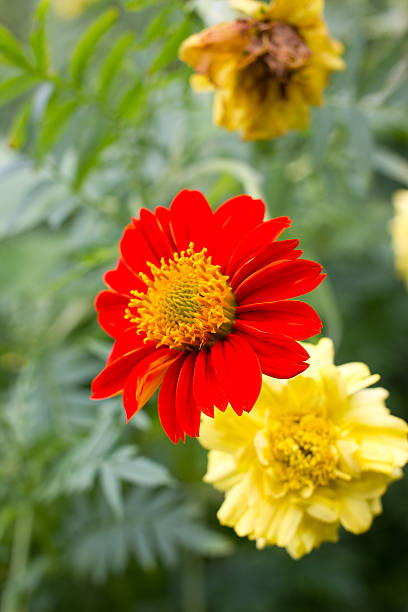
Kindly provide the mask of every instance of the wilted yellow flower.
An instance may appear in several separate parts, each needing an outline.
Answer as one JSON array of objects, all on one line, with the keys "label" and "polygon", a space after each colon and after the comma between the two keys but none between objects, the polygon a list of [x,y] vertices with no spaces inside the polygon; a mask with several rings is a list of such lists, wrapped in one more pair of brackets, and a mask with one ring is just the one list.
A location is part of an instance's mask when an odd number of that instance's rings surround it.
[{"label": "wilted yellow flower", "polygon": [[408,190],[400,190],[395,193],[394,198],[395,215],[391,224],[392,242],[395,255],[395,262],[396,268],[401,277],[405,280],[407,286],[408,288]]},{"label": "wilted yellow flower", "polygon": [[272,4],[250,0],[231,0],[231,4],[247,14],[248,18],[216,25],[186,39],[180,48],[180,58],[195,69],[196,73],[192,78],[192,86],[200,92],[215,88],[214,123],[230,130],[240,130],[246,140],[268,139],[280,136],[290,129],[304,129],[309,123],[309,106],[322,104],[322,91],[327,83],[330,71],[344,69],[344,63],[340,56],[343,48],[341,44],[330,37],[322,15],[324,0],[275,0]]},{"label": "wilted yellow flower", "polygon": [[84,11],[86,7],[95,0],[54,0],[54,9],[57,14],[64,19],[73,19],[81,15]]},{"label": "wilted yellow flower", "polygon": [[311,365],[306,372],[286,382],[265,377],[261,394],[251,413],[237,417],[229,406],[224,413],[217,411],[214,419],[204,418],[199,440],[209,451],[206,480],[227,494],[217,516],[222,524],[233,527],[238,535],[255,539],[258,548],[274,544],[286,548],[292,557],[299,558],[324,541],[337,541],[339,525],[354,533],[365,532],[370,526],[374,516],[381,512],[381,497],[390,482],[401,477],[401,468],[408,460],[407,424],[401,419],[390,415],[384,402],[389,393],[381,388],[366,389],[378,380],[363,363],[350,363],[336,367],[333,362],[333,345],[329,339],[322,339],[317,346],[305,345],[311,356]]}]

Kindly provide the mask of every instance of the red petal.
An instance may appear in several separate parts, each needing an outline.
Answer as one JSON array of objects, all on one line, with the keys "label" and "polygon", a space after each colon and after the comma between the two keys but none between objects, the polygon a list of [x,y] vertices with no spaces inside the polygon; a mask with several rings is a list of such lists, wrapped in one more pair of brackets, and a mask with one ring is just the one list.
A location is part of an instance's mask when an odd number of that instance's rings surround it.
[{"label": "red petal", "polygon": [[248,412],[252,409],[255,402],[259,395],[262,381],[260,364],[256,354],[252,348],[243,338],[237,337],[232,333],[222,341],[217,341],[211,350],[211,359],[217,379],[225,391],[230,404],[237,414],[241,415],[244,410]]},{"label": "red petal", "polygon": [[236,299],[239,304],[245,304],[275,301],[299,296],[311,291],[320,284],[324,277],[321,273],[322,267],[315,261],[303,260],[291,261],[278,264],[271,264],[259,270],[243,281],[234,293]]},{"label": "red petal", "polygon": [[320,318],[311,306],[301,301],[279,301],[270,303],[263,303],[256,305],[252,305],[238,306],[237,311],[238,319],[243,321],[247,324],[261,331],[284,334],[297,340],[304,340],[313,336],[321,331],[322,325]]},{"label": "red petal", "polygon": [[110,354],[107,361],[107,365],[123,356],[144,346],[150,346],[155,349],[156,343],[152,342],[145,343],[145,334],[138,334],[134,323],[131,328],[121,333],[114,343]]},{"label": "red petal", "polygon": [[200,411],[213,418],[214,416],[214,394],[212,394],[208,384],[208,366],[211,367],[209,351],[204,349],[199,352],[194,366],[193,387],[194,399]]},{"label": "red petal", "polygon": [[176,395],[177,383],[181,368],[188,355],[187,352],[180,353],[180,358],[171,365],[165,374],[160,390],[158,400],[158,408],[159,418],[164,430],[172,442],[176,444],[180,438],[184,441],[185,437],[184,429],[177,418],[176,409]]},{"label": "red petal", "polygon": [[294,250],[299,243],[299,240],[286,240],[272,243],[263,248],[251,259],[243,263],[236,271],[231,280],[231,286],[234,292],[244,280],[254,273],[272,263],[276,265],[286,260],[293,260],[299,257],[303,252],[299,250]]},{"label": "red petal", "polygon": [[182,190],[175,198],[171,204],[170,209],[170,221],[172,230],[178,250],[181,251],[187,249],[190,242],[194,242],[194,248],[195,252],[200,252],[205,246],[211,254],[214,238],[214,216],[210,207],[207,201],[201,192],[197,191]]},{"label": "red petal", "polygon": [[167,235],[162,230],[154,214],[150,211],[146,209],[140,209],[140,227],[147,242],[159,262],[163,256],[167,261],[174,253],[174,249],[169,241]]},{"label": "red petal", "polygon": [[141,279],[132,272],[123,262],[120,258],[119,258],[115,269],[107,271],[104,276],[104,282],[112,289],[123,295],[127,295],[129,299],[132,296],[130,292],[131,290],[146,291],[146,286]]},{"label": "red petal", "polygon": [[214,214],[216,226],[216,241],[212,261],[214,263],[221,266],[221,271],[224,271],[226,264],[243,237],[247,235],[251,230],[262,222],[265,212],[265,206],[262,200],[252,198],[246,195],[243,195],[232,198],[221,205]]},{"label": "red petal", "polygon": [[103,290],[97,297],[95,301],[95,307],[98,312],[98,321],[103,330],[108,334],[115,338],[117,337],[125,331],[135,326],[124,317],[126,309],[128,305],[129,299],[115,292],[107,290]]},{"label": "red petal", "polygon": [[159,386],[162,381],[166,371],[175,360],[179,358],[180,353],[165,348],[161,348],[143,358],[132,371],[128,377],[123,392],[123,403],[127,417],[127,421],[141,408],[142,408]]},{"label": "red petal", "polygon": [[136,227],[133,223],[127,226],[122,237],[119,245],[121,256],[125,264],[137,275],[142,272],[151,277],[150,268],[146,265],[149,261],[160,268],[159,258],[157,258],[149,242],[145,238],[139,223]]},{"label": "red petal", "polygon": [[[193,387],[194,394],[197,404],[204,413],[211,417],[214,417],[214,406],[224,412],[228,404],[228,400],[226,391],[220,383],[216,376],[212,363],[211,351],[203,349],[199,354],[200,362],[196,364],[194,372]],[[205,356],[205,363],[202,362],[203,358],[201,355]]]},{"label": "red petal", "polygon": [[274,334],[260,331],[252,327],[241,321],[236,321],[234,325],[234,334],[241,336],[252,346],[258,357],[261,367],[263,373],[276,378],[290,378],[306,370],[310,366],[306,362],[309,356],[305,349],[298,343],[292,339],[282,334]]},{"label": "red petal", "polygon": [[197,406],[192,391],[194,368],[198,353],[193,351],[187,357],[182,365],[178,379],[176,391],[176,415],[178,421],[187,435],[194,437],[199,436],[200,420],[200,410]]},{"label": "red petal", "polygon": [[105,399],[111,397],[120,393],[124,388],[126,380],[130,373],[140,360],[156,350],[152,344],[148,344],[122,356],[105,367],[102,371],[92,382],[92,392],[91,399]]},{"label": "red petal", "polygon": [[262,374],[260,364],[257,355],[251,346],[242,338],[232,333],[226,337],[225,348],[224,354],[226,366],[228,370],[230,381],[230,396],[233,401],[230,401],[232,407],[241,405],[244,411],[249,412],[253,407],[260,394],[262,382]]},{"label": "red petal", "polygon": [[155,209],[156,218],[162,230],[165,234],[173,250],[174,253],[177,249],[171,229],[170,222],[170,210],[162,206],[160,206]]},{"label": "red petal", "polygon": [[258,251],[278,238],[283,231],[291,225],[291,220],[287,217],[283,216],[269,220],[259,225],[243,237],[234,251],[231,256],[226,267],[226,274],[233,276],[234,272],[244,263],[258,253]]}]

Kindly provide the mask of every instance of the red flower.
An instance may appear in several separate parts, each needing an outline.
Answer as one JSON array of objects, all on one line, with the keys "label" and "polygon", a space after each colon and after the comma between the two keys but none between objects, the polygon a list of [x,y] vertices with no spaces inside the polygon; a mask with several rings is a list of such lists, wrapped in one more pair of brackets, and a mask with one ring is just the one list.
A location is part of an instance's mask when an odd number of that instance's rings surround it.
[{"label": "red flower", "polygon": [[99,324],[115,341],[105,368],[92,382],[92,399],[102,399],[121,394],[128,420],[144,405],[160,385],[158,412],[163,428],[174,443],[188,435],[194,437],[199,434],[200,414],[214,415],[214,406],[223,411],[229,403],[238,415],[251,410],[260,393],[262,372],[276,378],[291,378],[307,369],[308,352],[296,341],[306,339],[320,332],[321,320],[308,304],[290,299],[313,290],[324,279],[319,263],[299,258],[303,251],[297,250],[298,240],[277,241],[278,236],[292,223],[286,216],[263,222],[265,210],[264,202],[244,195],[227,200],[214,214],[201,192],[184,190],[173,201],[169,210],[160,205],[153,213],[145,209],[126,228],[120,242],[120,256],[116,268],[107,272],[103,278],[110,289],[102,291],[96,300]]}]

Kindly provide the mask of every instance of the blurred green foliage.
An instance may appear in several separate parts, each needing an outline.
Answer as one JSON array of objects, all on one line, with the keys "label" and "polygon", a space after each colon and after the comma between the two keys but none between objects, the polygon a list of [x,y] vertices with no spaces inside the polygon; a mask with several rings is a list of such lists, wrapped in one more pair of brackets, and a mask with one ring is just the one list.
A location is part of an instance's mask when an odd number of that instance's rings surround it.
[{"label": "blurred green foliage", "polygon": [[408,486],[405,480],[392,486],[385,498],[384,512],[368,534],[358,537],[342,534],[341,543],[325,545],[298,563],[276,548],[259,552],[249,543],[218,527],[215,515],[221,496],[201,482],[206,456],[195,440],[173,448],[158,425],[154,400],[126,426],[119,399],[94,404],[88,400],[90,380],[102,367],[111,343],[96,326],[92,299],[102,287],[101,273],[116,262],[118,240],[125,224],[140,208],[169,203],[179,188],[200,188],[214,206],[241,191],[265,198],[271,215],[288,214],[307,254],[324,264],[329,278],[311,299],[325,321],[325,333],[336,340],[338,362],[363,360],[382,375],[383,384],[391,391],[389,406],[394,413],[407,418],[408,298],[402,283],[395,278],[388,231],[393,190],[408,186],[408,12],[405,0],[328,0],[326,14],[332,33],[346,44],[347,71],[334,77],[323,108],[314,110],[310,130],[275,141],[249,144],[211,125],[211,97],[192,94],[188,84],[189,70],[177,60],[177,47],[187,35],[228,16],[226,1],[96,0],[77,21],[61,21],[45,3],[0,0],[0,128],[2,135],[0,162],[2,205],[0,215],[1,300],[0,363],[0,556],[1,612],[62,612],[75,609],[99,612],[115,610],[146,612],[238,612],[362,610],[400,612],[408,610],[406,543],[408,536]]}]

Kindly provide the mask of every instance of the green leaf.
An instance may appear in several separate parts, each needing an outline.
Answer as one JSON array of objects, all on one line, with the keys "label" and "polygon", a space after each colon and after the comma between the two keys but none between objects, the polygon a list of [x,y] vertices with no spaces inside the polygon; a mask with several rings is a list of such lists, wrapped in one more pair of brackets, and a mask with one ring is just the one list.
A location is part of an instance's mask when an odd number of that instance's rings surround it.
[{"label": "green leaf", "polygon": [[32,101],[30,98],[23,106],[14,118],[10,132],[9,139],[9,144],[12,148],[17,149],[21,149],[26,143],[28,136],[28,131],[32,110]]},{"label": "green leaf", "polygon": [[108,463],[104,463],[101,468],[101,472],[100,476],[102,489],[107,501],[115,515],[120,518],[123,516],[123,504],[120,481],[118,480],[117,476]]},{"label": "green leaf", "polygon": [[41,123],[41,130],[37,145],[39,153],[43,154],[52,148],[61,135],[67,122],[76,110],[79,104],[78,100],[74,99],[63,102],[57,101],[50,105],[45,114]]},{"label": "green leaf", "polygon": [[30,76],[24,75],[13,77],[5,81],[0,84],[0,105],[3,105],[16,98],[30,89],[38,82],[37,78]]},{"label": "green leaf", "polygon": [[135,488],[124,501],[124,513],[122,518],[113,520],[111,512],[100,501],[96,509],[87,504],[81,512],[69,517],[66,549],[74,567],[82,573],[91,575],[96,579],[103,579],[111,571],[118,572],[131,556],[135,555],[139,563],[146,569],[153,567],[158,559],[171,566],[177,559],[181,548],[198,551],[203,548],[204,554],[215,555],[223,555],[231,551],[231,545],[226,538],[213,532],[198,522],[194,515],[192,507],[175,491],[170,489],[154,492],[141,488]]},{"label": "green leaf", "polygon": [[17,65],[22,68],[31,70],[32,68],[30,63],[24,54],[18,42],[12,35],[4,26],[0,25],[0,53],[2,53],[4,59],[10,63]]},{"label": "green leaf", "polygon": [[123,57],[133,41],[133,35],[128,33],[123,35],[115,44],[106,58],[103,64],[99,77],[99,82],[97,89],[101,96],[105,97],[115,76],[119,70]]},{"label": "green leaf", "polygon": [[77,161],[77,167],[76,174],[73,186],[75,190],[79,190],[88,175],[95,167],[102,151],[112,143],[114,136],[109,126],[99,126],[99,130],[95,131],[87,141],[84,147],[81,151]]},{"label": "green leaf", "polygon": [[190,33],[190,24],[189,20],[185,20],[180,25],[168,38],[162,49],[155,59],[150,69],[151,73],[157,72],[166,66],[177,57],[179,47],[182,42]]},{"label": "green leaf", "polygon": [[156,6],[159,2],[160,4],[160,0],[126,0],[124,4],[125,11],[126,10],[130,12],[135,12],[143,10],[148,7],[153,5]]},{"label": "green leaf", "polygon": [[146,96],[146,91],[143,87],[143,83],[138,77],[135,83],[128,89],[122,97],[118,105],[117,113],[121,117],[131,118],[137,111],[142,105],[145,100]]},{"label": "green leaf", "polygon": [[384,148],[377,148],[374,153],[374,165],[378,171],[392,179],[398,181],[407,186],[408,186],[408,163],[404,158],[397,154]]},{"label": "green leaf", "polygon": [[138,457],[130,460],[116,461],[111,464],[115,474],[123,480],[148,487],[153,487],[171,483],[172,479],[167,469],[163,466],[151,460],[144,457]]},{"label": "green leaf", "polygon": [[168,17],[173,10],[173,7],[167,5],[163,10],[159,12],[157,16],[151,21],[146,31],[143,43],[147,45],[159,37],[163,36],[163,31],[167,30]]},{"label": "green leaf", "polygon": [[48,65],[48,53],[45,32],[45,22],[49,6],[49,0],[42,0],[39,4],[36,11],[35,16],[34,29],[30,37],[31,47],[36,60],[36,66],[39,72],[45,74],[47,73]]},{"label": "green leaf", "polygon": [[81,83],[84,77],[86,69],[97,44],[102,37],[115,23],[118,17],[118,10],[112,8],[107,11],[89,27],[78,43],[74,50],[71,62],[71,74],[73,79],[77,84]]}]

